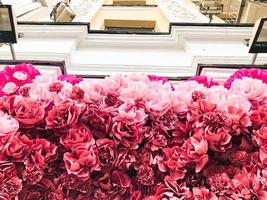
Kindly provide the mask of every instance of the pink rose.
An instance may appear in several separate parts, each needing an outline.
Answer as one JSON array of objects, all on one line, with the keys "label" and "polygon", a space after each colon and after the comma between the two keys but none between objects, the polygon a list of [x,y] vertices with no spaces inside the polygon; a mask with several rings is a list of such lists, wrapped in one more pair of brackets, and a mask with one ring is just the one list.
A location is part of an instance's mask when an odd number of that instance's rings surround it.
[{"label": "pink rose", "polygon": [[187,171],[185,167],[186,163],[182,160],[181,155],[182,150],[178,147],[174,147],[170,148],[167,148],[163,149],[163,158],[159,158],[158,163],[159,170],[162,172],[169,172],[169,173],[174,179],[179,180],[184,178],[185,176],[186,171]]},{"label": "pink rose", "polygon": [[142,138],[140,133],[136,125],[137,124],[131,124],[126,122],[128,121],[116,121],[118,122],[114,122],[111,133],[110,132],[111,137],[113,137],[117,144],[121,144],[127,148],[135,149],[138,148],[138,143],[139,145],[142,141]]},{"label": "pink rose", "polygon": [[99,166],[98,153],[96,150],[91,147],[92,148],[86,149],[75,149],[70,153],[68,152],[64,154],[64,162],[67,170],[69,174],[73,174],[77,176],[81,179],[84,180],[88,180],[90,176],[93,171],[97,171],[99,170]]},{"label": "pink rose", "polygon": [[117,151],[115,142],[113,140],[109,140],[109,139],[104,138],[102,139],[98,139],[96,142],[96,146],[98,150],[99,154],[99,160],[101,168],[101,171],[105,172],[108,171],[112,170],[113,167],[116,159],[117,159]]},{"label": "pink rose", "polygon": [[60,139],[61,144],[66,148],[71,149],[77,147],[81,147],[83,146],[87,148],[93,145],[94,145],[95,141],[89,129],[84,125],[75,125],[74,127],[70,129],[66,135],[62,135]]},{"label": "pink rose", "polygon": [[0,147],[0,151],[2,151],[5,157],[6,156],[7,156],[12,160],[16,162],[24,162],[27,157],[27,156],[31,151],[32,146],[33,142],[25,135],[20,135],[20,133],[13,133],[3,145],[1,149]]},{"label": "pink rose", "polygon": [[80,113],[80,110],[78,106],[76,105],[64,103],[63,103],[59,106],[55,106],[48,112],[48,116],[46,118],[46,128],[49,129],[63,129],[65,128],[74,126],[78,121]]},{"label": "pink rose", "polygon": [[20,97],[18,96],[12,96],[5,98],[1,99],[0,104],[0,108],[11,115],[16,118],[17,121],[19,121],[22,128],[32,128],[39,124],[43,120],[45,112],[43,107],[37,102],[32,100],[32,99]]},{"label": "pink rose", "polygon": [[29,159],[25,161],[25,164],[29,166],[32,165],[37,164],[44,168],[45,167],[50,163],[57,159],[57,149],[58,147],[45,139],[34,139],[33,142],[33,146],[29,156]]}]

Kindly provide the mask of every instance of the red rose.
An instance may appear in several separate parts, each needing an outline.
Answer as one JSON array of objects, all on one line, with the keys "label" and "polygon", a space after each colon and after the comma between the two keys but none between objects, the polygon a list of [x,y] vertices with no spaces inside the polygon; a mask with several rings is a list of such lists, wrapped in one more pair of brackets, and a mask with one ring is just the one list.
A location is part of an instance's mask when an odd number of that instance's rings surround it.
[{"label": "red rose", "polygon": [[61,91],[64,86],[61,82],[55,82],[49,85],[49,90],[50,92],[54,92],[58,93],[61,92]]},{"label": "red rose", "polygon": [[111,137],[113,137],[117,143],[118,144],[122,144],[124,147],[133,149],[137,149],[139,144],[142,142],[142,138],[140,133],[136,125],[136,124],[127,123],[126,121],[121,122],[119,121],[115,122],[114,122],[111,133]]},{"label": "red rose", "polygon": [[80,147],[85,146],[83,147],[88,148],[96,143],[89,129],[84,125],[77,125],[70,129],[66,135],[61,136],[60,141],[62,145],[66,148],[71,149],[76,147]]},{"label": "red rose", "polygon": [[44,139],[37,139],[33,140],[33,146],[28,160],[26,160],[25,164],[27,165],[31,165],[38,164],[42,167],[44,167],[48,164],[56,159],[57,153],[57,146]]},{"label": "red rose", "polygon": [[75,100],[79,100],[77,101],[82,100],[83,100],[85,92],[79,87],[77,86],[73,86],[71,94],[71,98]]},{"label": "red rose", "polygon": [[10,157],[13,161],[18,162],[24,162],[27,156],[30,152],[32,147],[33,142],[25,135],[20,135],[20,133],[16,133],[12,134],[2,147],[0,150],[4,152],[2,153],[6,156]]},{"label": "red rose", "polygon": [[113,140],[105,139],[98,139],[96,142],[96,146],[98,150],[99,154],[99,160],[101,167],[101,171],[105,172],[109,171],[113,168],[115,160],[116,160],[117,156],[117,152],[115,143]]},{"label": "red rose", "polygon": [[92,172],[95,171],[99,170],[99,166],[98,153],[96,150],[91,147],[88,149],[75,149],[70,153],[68,152],[64,154],[64,162],[67,170],[69,174],[73,174],[77,176],[83,180],[88,180]]},{"label": "red rose", "polygon": [[[111,128],[112,122],[112,118],[110,113],[103,111],[102,111],[98,109],[96,110],[92,109],[92,114],[89,118],[90,127],[92,127],[92,132],[95,137],[100,138],[105,138],[107,133],[109,133]],[[88,110],[87,112],[89,112]]]},{"label": "red rose", "polygon": [[80,111],[79,107],[72,104],[71,104],[64,103],[59,106],[52,107],[54,108],[48,112],[48,116],[46,118],[46,128],[49,129],[63,129],[67,127],[71,127],[75,125],[78,121],[79,115],[80,115]]}]

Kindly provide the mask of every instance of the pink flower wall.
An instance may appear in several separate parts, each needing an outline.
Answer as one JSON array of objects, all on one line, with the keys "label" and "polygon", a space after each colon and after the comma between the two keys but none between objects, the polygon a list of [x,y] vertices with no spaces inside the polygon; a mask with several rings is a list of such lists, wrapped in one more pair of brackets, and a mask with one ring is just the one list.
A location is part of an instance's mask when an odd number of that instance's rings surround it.
[{"label": "pink flower wall", "polygon": [[223,86],[208,77],[196,77],[175,85],[170,84],[165,78],[135,74],[127,76],[117,75],[100,80],[83,80],[74,76],[57,77],[42,75],[30,64],[23,64],[13,67],[6,67],[0,74],[0,200],[18,199],[23,200],[47,199],[52,200],[155,200],[196,199],[200,200],[245,199],[267,199],[267,99],[266,71],[257,69],[242,69],[229,78]]}]

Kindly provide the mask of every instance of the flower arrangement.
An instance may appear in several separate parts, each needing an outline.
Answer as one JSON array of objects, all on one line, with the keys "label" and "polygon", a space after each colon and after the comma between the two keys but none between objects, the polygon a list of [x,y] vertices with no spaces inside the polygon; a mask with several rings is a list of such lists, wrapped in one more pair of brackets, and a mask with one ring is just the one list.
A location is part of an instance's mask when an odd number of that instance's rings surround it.
[{"label": "flower arrangement", "polygon": [[84,80],[71,76],[57,77],[42,75],[31,65],[22,64],[12,68],[8,67],[0,73],[1,92],[0,105],[0,200],[18,199],[23,200],[34,200],[39,199],[62,200],[166,200],[187,199],[191,200],[254,199],[263,200],[267,198],[267,93],[266,76],[239,76],[228,81],[228,87],[220,86],[214,81],[208,83],[208,79],[202,77],[172,85],[163,78],[138,74],[126,76],[120,75],[108,77],[102,80]]}]

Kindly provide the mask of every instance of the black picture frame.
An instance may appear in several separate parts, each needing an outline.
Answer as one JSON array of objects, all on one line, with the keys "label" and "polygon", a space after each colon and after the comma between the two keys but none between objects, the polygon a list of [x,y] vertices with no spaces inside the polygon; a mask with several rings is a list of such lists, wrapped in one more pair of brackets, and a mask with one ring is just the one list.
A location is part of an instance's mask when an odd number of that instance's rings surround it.
[{"label": "black picture frame", "polygon": [[0,27],[0,43],[17,43],[17,39],[16,26],[17,25],[16,18],[13,12],[12,7],[11,5],[1,5],[0,3],[0,12],[1,14],[1,9],[3,14],[5,8],[6,10],[7,8],[9,20],[10,26],[10,30],[1,30],[1,24]]},{"label": "black picture frame", "polygon": [[[266,41],[258,41],[260,35],[262,31],[264,26],[267,26],[267,17],[265,18],[261,18],[255,25],[254,29],[254,33],[250,42],[250,46],[249,53],[267,53],[267,40],[266,38]],[[265,37],[267,38],[267,36]]]},{"label": "black picture frame", "polygon": [[[46,67],[44,66],[51,67],[56,67],[60,69],[61,75],[63,75],[67,74],[66,72],[66,68],[65,61],[50,61],[34,60],[0,60],[0,65],[6,65],[6,66],[10,65],[14,65],[24,63],[28,63],[33,65],[34,66],[41,66]],[[37,69],[39,68],[37,67],[36,67]]]}]

